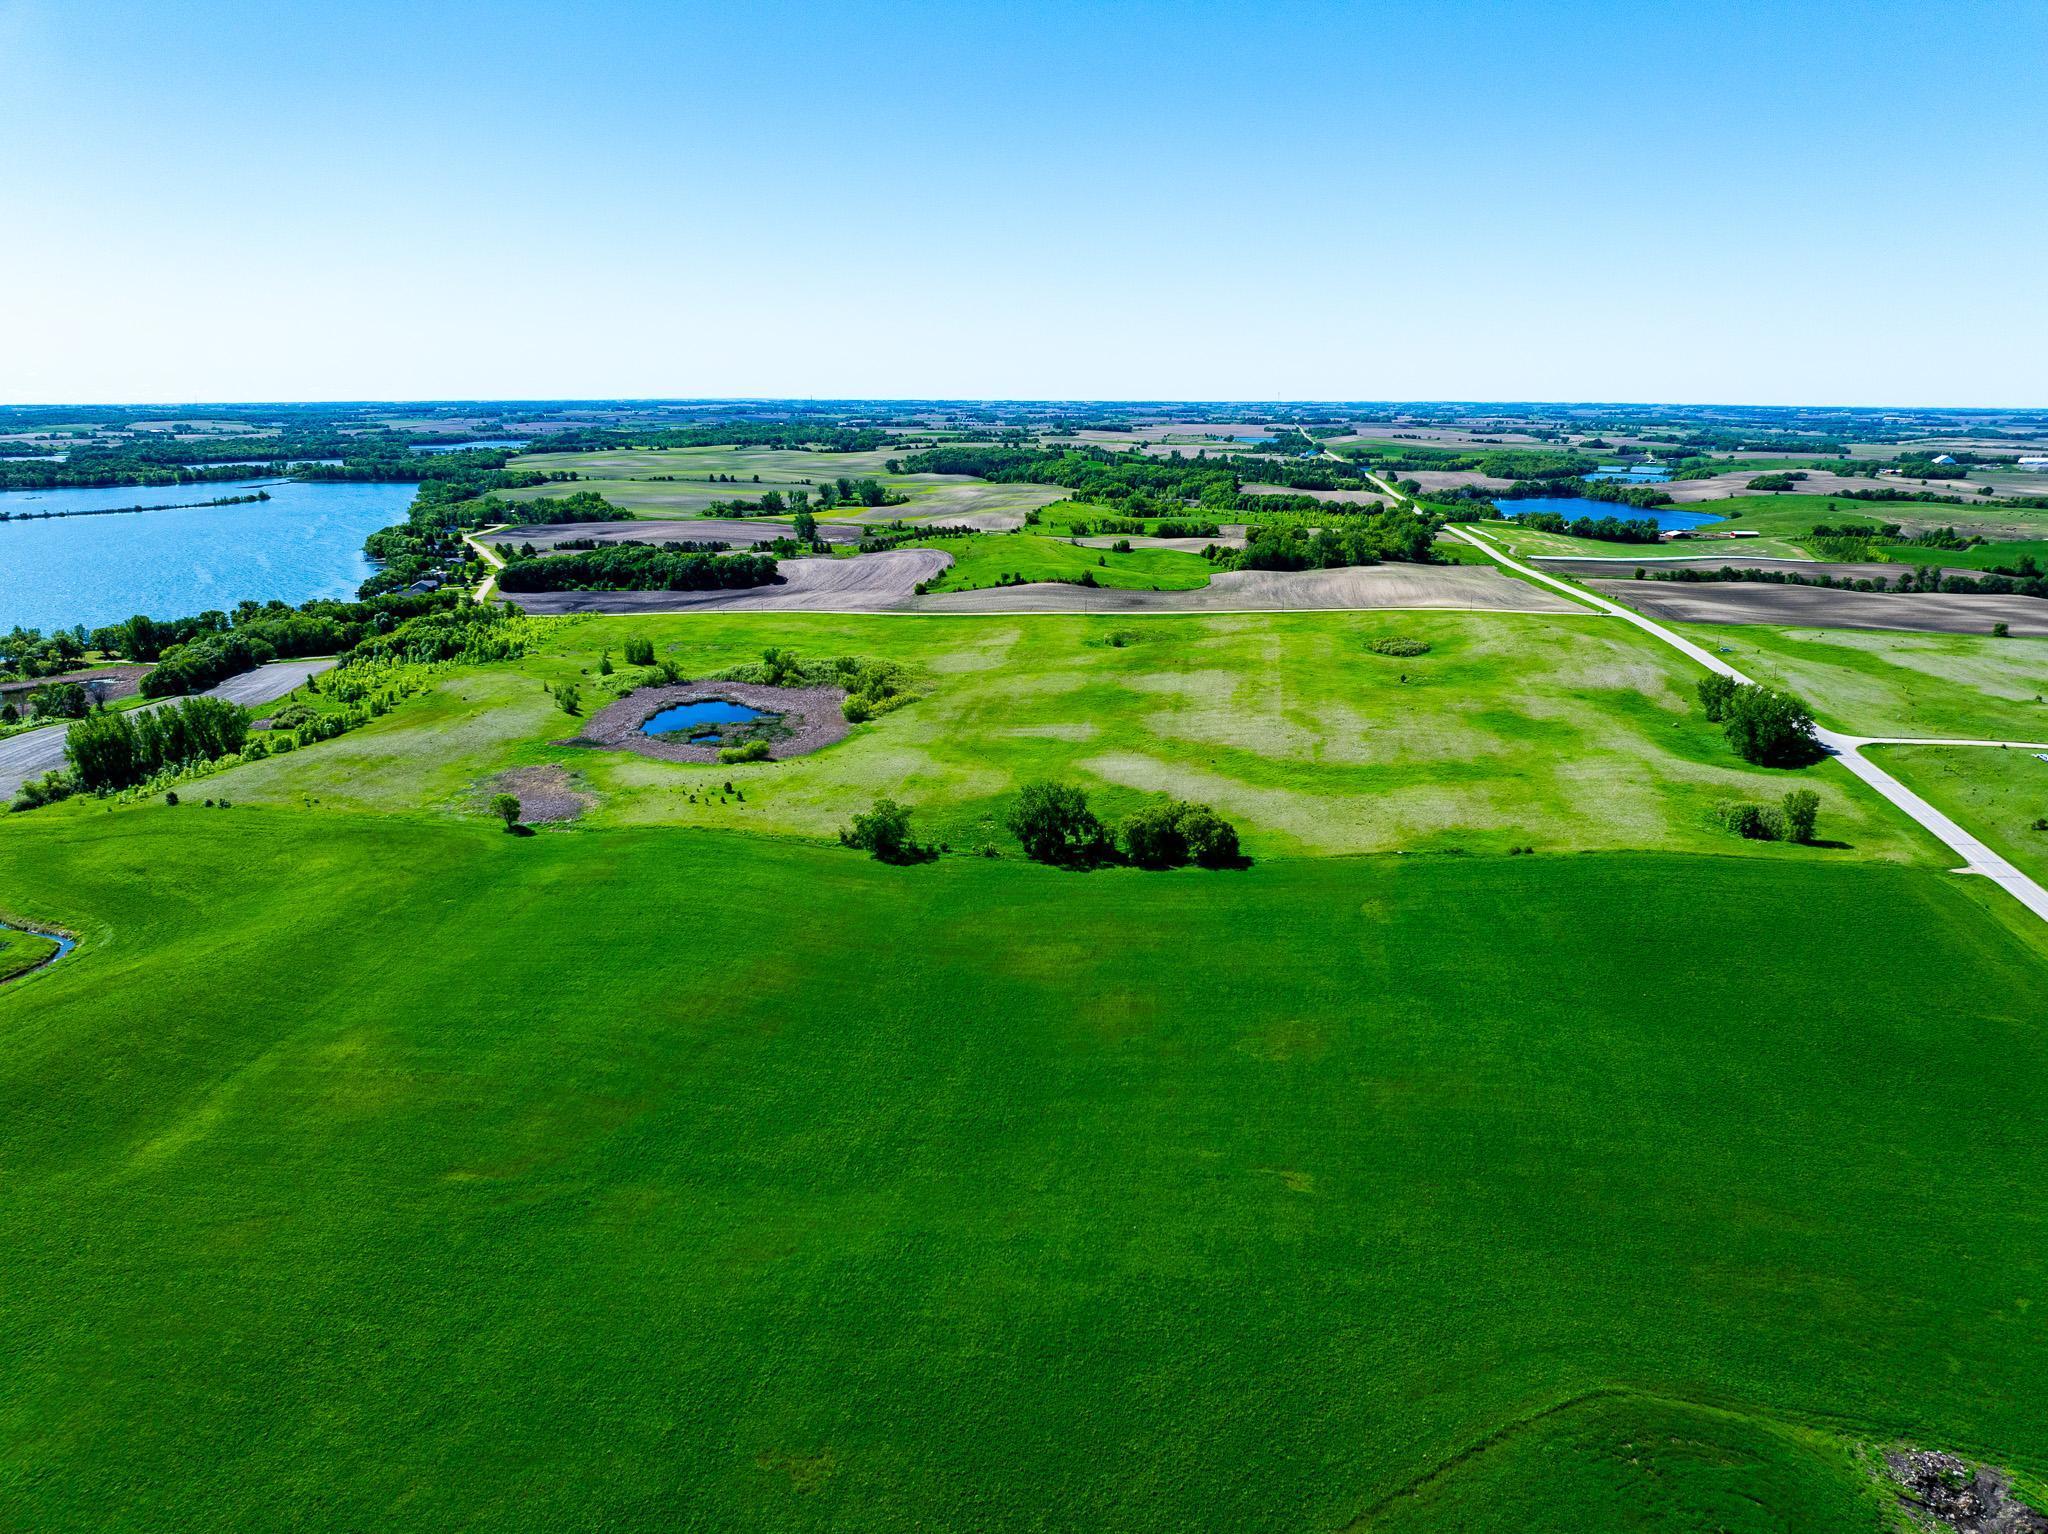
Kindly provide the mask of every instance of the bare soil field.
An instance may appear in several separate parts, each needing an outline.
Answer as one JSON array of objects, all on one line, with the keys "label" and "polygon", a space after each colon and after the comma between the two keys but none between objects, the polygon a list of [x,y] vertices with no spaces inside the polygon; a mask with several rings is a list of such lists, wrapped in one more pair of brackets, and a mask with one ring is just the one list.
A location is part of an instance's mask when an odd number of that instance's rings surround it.
[{"label": "bare soil field", "polygon": [[1653,618],[1675,622],[1776,624],[1828,628],[1918,631],[1988,635],[1994,623],[2006,622],[2015,636],[2048,636],[2048,602],[2026,597],[1935,593],[1868,593],[1816,587],[1738,583],[1686,584],[1628,580],[1591,580],[1588,586]]},{"label": "bare soil field", "polygon": [[1242,548],[1247,541],[1241,527],[1236,532],[1224,527],[1216,538],[1181,538],[1173,537],[1097,535],[1078,539],[1082,546],[1109,549],[1121,542],[1126,543],[1133,549],[1166,549],[1200,554],[1210,547]]},{"label": "bare soil field", "polygon": [[918,596],[914,587],[945,570],[952,556],[932,550],[901,549],[840,559],[816,558],[783,561],[781,584],[741,590],[508,593],[506,598],[530,613],[646,614],[708,610],[936,613],[1017,612],[1101,613],[1440,609],[1548,613],[1585,611],[1577,604],[1489,567],[1394,564],[1301,572],[1244,571],[1219,574],[1206,588],[1178,591],[1122,591],[1057,583],[1038,583]]},{"label": "bare soil field", "polygon": [[784,560],[779,567],[784,580],[774,585],[737,590],[683,591],[627,591],[508,593],[506,598],[530,613],[654,613],[728,609],[767,610],[886,611],[912,597],[916,585],[941,573],[951,562],[951,555],[931,550],[899,549],[841,559],[822,557]]},{"label": "bare soil field", "polygon": [[[1680,504],[1691,504],[1753,494],[1748,488],[1749,481],[1769,470],[1744,468],[1705,479],[1673,480],[1656,485]],[[1864,476],[1848,476],[1817,468],[1802,470],[1808,477],[1796,483],[1796,493],[1820,495],[1838,494],[1857,489],[1867,490],[1889,483]]]},{"label": "bare soil field", "polygon": [[[738,545],[758,544],[793,535],[789,522],[769,519],[702,518],[694,519],[652,519],[606,522],[523,524],[480,536],[480,540],[494,545],[531,543],[537,548],[550,548],[568,540],[591,539],[599,543],[685,541],[722,541]],[[854,543],[862,536],[860,528],[820,522],[817,535],[828,543]]]},{"label": "bare soil field", "polygon": [[1448,609],[1551,613],[1587,611],[1572,602],[1486,567],[1389,564],[1302,572],[1241,571],[1219,574],[1206,588],[1178,591],[1111,590],[1047,583],[936,594],[907,601],[901,610],[959,613],[1004,612],[1168,613],[1173,612]]}]

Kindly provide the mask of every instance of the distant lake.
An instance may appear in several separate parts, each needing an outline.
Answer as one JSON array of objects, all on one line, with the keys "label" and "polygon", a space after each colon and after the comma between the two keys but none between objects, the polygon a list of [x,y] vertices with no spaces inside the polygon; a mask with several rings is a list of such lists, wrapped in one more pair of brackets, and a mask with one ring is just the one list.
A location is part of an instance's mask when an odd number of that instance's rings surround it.
[{"label": "distant lake", "polygon": [[1653,519],[1661,531],[1688,529],[1723,520],[1718,514],[1685,510],[1673,507],[1636,508],[1623,504],[1592,500],[1581,496],[1507,501],[1498,504],[1502,516],[1511,518],[1529,513],[1551,511],[1571,520],[1587,517],[1596,518],[1613,517],[1619,520]]},{"label": "distant lake", "polygon": [[481,439],[462,443],[429,445],[413,444],[410,450],[417,453],[439,454],[478,449],[507,449],[522,448],[528,445],[528,439]]},{"label": "distant lake", "polygon": [[[232,607],[241,600],[301,602],[317,597],[350,597],[373,570],[360,547],[367,533],[402,520],[416,488],[412,484],[333,483],[257,480],[196,485],[103,487],[0,492],[0,509],[15,515],[140,505],[174,505],[172,510],[0,522],[0,632],[18,625],[47,631],[80,623],[90,629],[141,612],[167,618]],[[267,490],[269,501],[207,508],[193,503]]]}]

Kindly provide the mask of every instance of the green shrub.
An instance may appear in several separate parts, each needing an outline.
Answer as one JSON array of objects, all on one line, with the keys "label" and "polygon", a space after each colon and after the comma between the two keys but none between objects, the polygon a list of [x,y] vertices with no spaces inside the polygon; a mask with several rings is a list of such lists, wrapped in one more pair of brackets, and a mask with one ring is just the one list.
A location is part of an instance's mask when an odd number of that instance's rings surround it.
[{"label": "green shrub", "polygon": [[751,740],[737,746],[722,749],[717,757],[721,764],[737,764],[759,762],[770,760],[770,746],[766,740]]},{"label": "green shrub", "polygon": [[1005,823],[1030,858],[1047,863],[1074,863],[1099,858],[1107,842],[1102,823],[1089,811],[1085,794],[1072,786],[1046,781],[1025,784]]},{"label": "green shrub", "polygon": [[866,698],[858,695],[850,695],[842,701],[842,713],[848,723],[859,723],[869,721],[873,716],[872,706]]},{"label": "green shrub", "polygon": [[30,779],[22,784],[11,806],[14,811],[27,811],[68,798],[79,791],[80,786],[74,774],[60,769],[53,771],[38,779]]},{"label": "green shrub", "polygon": [[908,863],[929,856],[929,849],[919,847],[914,838],[910,810],[889,798],[877,798],[868,812],[856,815],[849,826],[839,833],[843,845],[865,851],[884,863]]},{"label": "green shrub", "polygon": [[642,636],[636,636],[625,639],[623,652],[626,664],[640,666],[652,666],[655,662],[654,646],[652,640]]},{"label": "green shrub", "polygon": [[1415,657],[1430,652],[1431,647],[1429,643],[1414,638],[1394,636],[1376,639],[1369,642],[1366,647],[1369,651],[1383,656],[1396,657]]},{"label": "green shrub", "polygon": [[581,700],[579,687],[573,683],[563,683],[556,688],[554,693],[556,705],[562,712],[573,717],[581,713]]},{"label": "green shrub", "polygon": [[521,813],[521,803],[517,797],[509,793],[499,793],[490,800],[490,812],[503,821],[507,832],[513,831],[518,825]]},{"label": "green shrub", "polygon": [[1812,789],[1800,788],[1788,792],[1781,801],[1786,839],[1801,844],[1811,844],[1815,839],[1819,801],[1819,796]]},{"label": "green shrub", "polygon": [[1776,840],[1758,805],[1736,801],[1722,801],[1713,808],[1712,815],[1713,820],[1725,829],[1747,839]]},{"label": "green shrub", "polygon": [[1164,804],[1144,807],[1126,817],[1119,828],[1118,839],[1126,859],[1137,867],[1160,869],[1182,866],[1189,860],[1188,844],[1181,827],[1178,801],[1170,801]]}]

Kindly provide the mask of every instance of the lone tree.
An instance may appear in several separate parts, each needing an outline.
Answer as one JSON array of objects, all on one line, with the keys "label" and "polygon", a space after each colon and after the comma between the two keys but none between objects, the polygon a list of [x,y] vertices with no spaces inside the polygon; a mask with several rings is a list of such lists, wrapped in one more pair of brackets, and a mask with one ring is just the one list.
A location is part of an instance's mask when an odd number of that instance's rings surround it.
[{"label": "lone tree", "polygon": [[1739,686],[1730,694],[1723,717],[1724,732],[1732,748],[1746,761],[1756,765],[1776,767],[1803,767],[1821,759],[1824,753],[1817,737],[1815,724],[1804,704],[1791,694],[1763,686]]},{"label": "lone tree", "polygon": [[509,793],[501,793],[494,796],[490,805],[491,812],[502,820],[508,833],[516,829],[521,815],[521,803],[517,797]]},{"label": "lone tree", "polygon": [[1025,785],[1005,824],[1018,839],[1028,857],[1046,863],[1075,863],[1099,856],[1107,841],[1100,821],[1089,811],[1085,794],[1072,786],[1042,780]]},{"label": "lone tree", "polygon": [[920,860],[926,853],[914,840],[910,809],[888,798],[877,798],[868,812],[855,815],[850,825],[841,831],[840,838],[843,845],[868,852],[880,862],[901,864]]},{"label": "lone tree", "polygon": [[806,544],[814,544],[817,539],[817,518],[808,509],[797,511],[793,519],[793,534],[797,541]]}]

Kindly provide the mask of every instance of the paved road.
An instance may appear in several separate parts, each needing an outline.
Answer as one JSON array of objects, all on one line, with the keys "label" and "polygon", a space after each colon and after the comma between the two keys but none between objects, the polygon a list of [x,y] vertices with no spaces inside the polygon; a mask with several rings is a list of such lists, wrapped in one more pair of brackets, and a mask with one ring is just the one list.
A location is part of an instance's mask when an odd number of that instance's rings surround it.
[{"label": "paved road", "polygon": [[[1996,883],[2042,920],[2048,921],[2048,890],[1864,756],[1861,747],[1871,744],[1967,744],[1961,741],[1858,737],[1819,728],[1819,742],[1847,768],[1965,860],[1958,872],[1978,874]],[[1510,556],[1490,540],[1453,523],[1448,530],[1509,569],[1557,589],[1637,627],[1716,673],[1753,686],[1754,680],[1711,653],[1644,616],[1592,592],[1565,583]],[[2010,744],[2002,742],[1981,742],[1986,745]]]},{"label": "paved road", "polygon": [[[0,740],[0,800],[10,800],[25,781],[64,766],[65,725],[55,725]],[[335,665],[334,659],[280,661],[230,678],[204,694],[253,707],[276,700],[293,690],[309,677]]]}]

